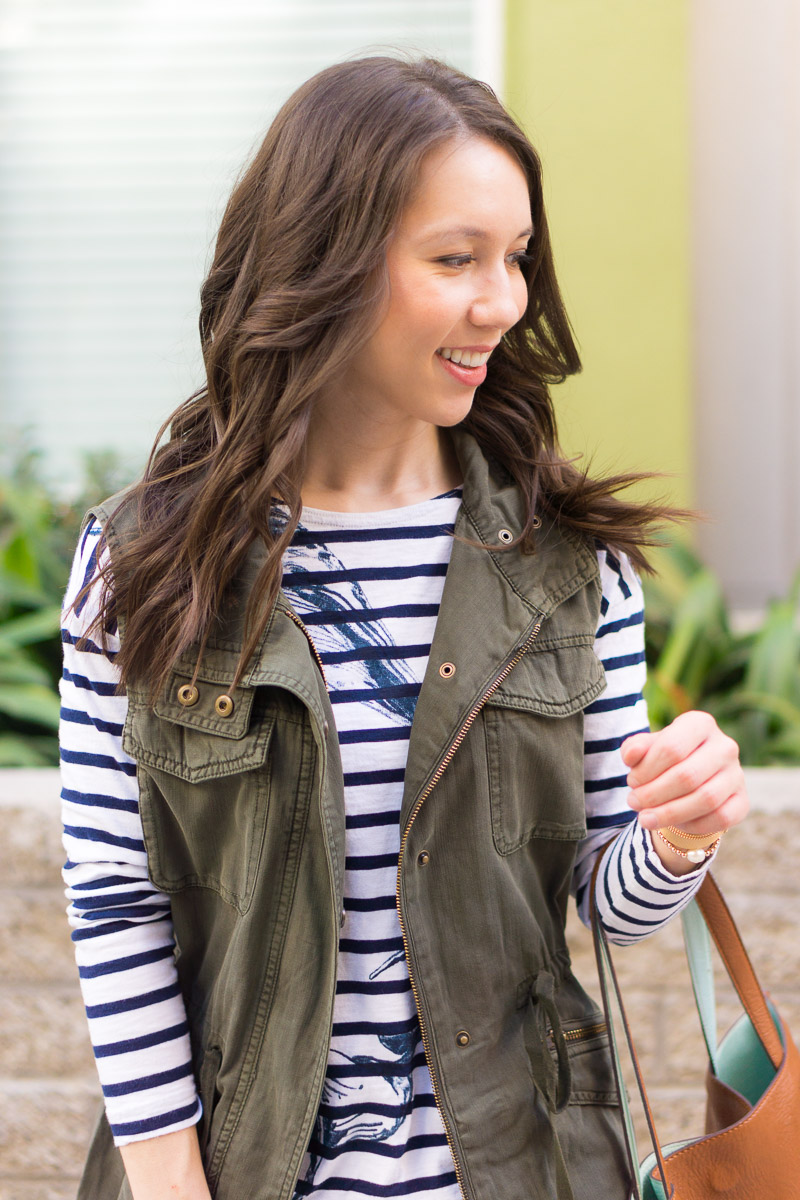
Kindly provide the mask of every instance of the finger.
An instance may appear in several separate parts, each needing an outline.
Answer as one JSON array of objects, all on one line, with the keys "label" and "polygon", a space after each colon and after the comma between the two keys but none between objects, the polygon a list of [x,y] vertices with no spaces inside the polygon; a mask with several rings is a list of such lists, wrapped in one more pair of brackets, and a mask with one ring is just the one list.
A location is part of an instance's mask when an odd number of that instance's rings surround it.
[{"label": "finger", "polygon": [[[687,757],[668,768],[650,782],[633,787],[628,802],[633,809],[638,811],[693,794],[721,770],[738,762],[738,750],[732,741],[713,737],[701,745]],[[641,773],[638,769],[628,774],[629,782]]]},{"label": "finger", "polygon": [[630,783],[635,787],[651,781],[668,768],[685,759],[707,740],[720,731],[711,714],[701,712],[683,713],[669,725],[653,736],[653,741],[641,761],[637,764]]},{"label": "finger", "polygon": [[691,794],[644,810],[639,813],[639,823],[643,828],[652,829],[672,825],[691,832],[712,832],[738,822],[746,815],[748,802],[742,783],[741,768],[731,767],[722,770]]},{"label": "finger", "polygon": [[623,762],[629,769],[635,767],[641,760],[652,744],[656,734],[648,732],[643,732],[629,736],[623,741],[620,748]]},{"label": "finger", "polygon": [[677,824],[673,822],[668,823],[689,834],[706,835],[718,832],[724,832],[744,820],[749,810],[749,802],[745,794],[737,792],[733,794],[715,811],[702,818]]}]

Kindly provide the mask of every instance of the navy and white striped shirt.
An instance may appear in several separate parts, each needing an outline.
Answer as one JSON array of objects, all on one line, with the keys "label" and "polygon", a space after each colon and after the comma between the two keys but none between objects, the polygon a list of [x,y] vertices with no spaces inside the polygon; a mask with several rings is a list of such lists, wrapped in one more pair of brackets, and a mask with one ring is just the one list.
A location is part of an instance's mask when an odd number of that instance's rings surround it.
[{"label": "navy and white striped shirt", "polygon": [[[334,1026],[322,1104],[295,1193],[395,1195],[424,1191],[434,1200],[453,1200],[460,1196],[420,1037],[395,905],[400,805],[410,729],[437,618],[461,493],[460,488],[432,500],[393,510],[368,513],[334,513],[306,508],[284,560],[283,590],[309,630],[324,664],[340,742],[345,786],[347,863]],[[128,701],[116,693],[115,638],[106,656],[95,646],[78,653],[74,645],[94,614],[95,592],[77,615],[69,603],[95,571],[98,526],[87,531],[78,549],[65,603],[62,749],[65,879],[81,983],[109,1119],[117,1145],[192,1125],[201,1115],[190,1064],[186,1019],[173,960],[169,899],[150,884],[139,816],[135,766],[120,746]],[[626,771],[618,750],[626,736],[647,728],[641,587],[628,559],[599,550],[603,597],[595,649],[606,670],[608,688],[585,713],[585,787],[588,835],[580,845],[573,886],[582,919],[587,920],[589,879],[597,851],[616,827],[627,827],[606,857],[597,888],[601,911],[615,941],[632,941],[658,928],[690,899],[704,871],[678,878],[667,872],[627,805]]]}]

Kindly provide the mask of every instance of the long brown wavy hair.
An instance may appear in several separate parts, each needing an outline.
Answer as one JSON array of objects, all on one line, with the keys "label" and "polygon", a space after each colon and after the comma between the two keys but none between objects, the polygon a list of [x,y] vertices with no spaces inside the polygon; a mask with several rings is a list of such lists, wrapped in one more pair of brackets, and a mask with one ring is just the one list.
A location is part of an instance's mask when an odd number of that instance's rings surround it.
[{"label": "long brown wavy hair", "polygon": [[[527,311],[495,350],[464,424],[489,458],[503,465],[524,494],[529,518],[517,541],[532,551],[534,513],[548,511],[568,528],[626,551],[641,570],[649,569],[643,547],[655,544],[654,523],[681,515],[663,505],[622,501],[615,493],[644,475],[620,475],[592,480],[560,451],[549,387],[580,370],[580,361],[556,279],[543,201],[540,160],[526,136],[487,86],[439,60],[376,56],[333,64],[306,82],[285,102],[233,189],[219,229],[213,262],[201,289],[200,334],[207,381],[176,410],[160,430],[143,476],[122,503],[136,506],[136,531],[103,573],[99,615],[91,630],[102,632],[116,615],[125,615],[125,634],[116,660],[125,683],[145,683],[155,699],[178,656],[193,644],[203,649],[228,589],[255,539],[264,541],[267,557],[249,596],[245,638],[237,679],[254,651],[280,587],[281,559],[300,517],[306,435],[316,396],[370,337],[387,296],[386,248],[414,188],[424,155],[454,137],[478,136],[492,140],[518,161],[528,181],[534,229],[523,270],[528,286]],[[273,498],[285,501],[290,517],[279,530],[269,523]]]}]

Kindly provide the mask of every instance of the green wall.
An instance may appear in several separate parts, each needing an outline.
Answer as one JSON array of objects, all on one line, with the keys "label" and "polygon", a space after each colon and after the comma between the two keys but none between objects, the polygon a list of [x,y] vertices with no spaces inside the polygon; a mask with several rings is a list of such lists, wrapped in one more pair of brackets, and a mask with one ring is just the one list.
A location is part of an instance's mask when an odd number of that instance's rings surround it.
[{"label": "green wall", "polygon": [[591,456],[595,472],[629,469],[669,472],[675,477],[646,485],[647,494],[666,493],[676,502],[691,502],[688,215],[688,0],[506,0],[507,37],[505,101],[539,150],[544,164],[546,201],[560,281],[581,352],[583,372],[554,391],[565,449]]}]

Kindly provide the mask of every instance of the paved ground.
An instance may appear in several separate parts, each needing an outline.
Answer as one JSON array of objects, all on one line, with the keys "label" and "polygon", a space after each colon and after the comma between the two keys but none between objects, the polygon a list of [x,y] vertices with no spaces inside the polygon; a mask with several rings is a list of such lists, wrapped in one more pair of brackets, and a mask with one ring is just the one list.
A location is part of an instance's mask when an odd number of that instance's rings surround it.
[{"label": "paved ground", "polygon": [[[63,855],[58,822],[57,783],[53,773],[0,771],[0,810],[3,832],[0,860],[0,1200],[72,1200],[99,1096],[64,912],[65,903],[60,878]],[[800,855],[800,774],[786,774],[783,802],[771,803],[772,812],[753,812],[745,826],[728,834],[716,872],[759,973],[800,1042],[800,945],[797,904]],[[663,1141],[702,1133],[705,1057],[683,959],[679,922],[638,946],[618,950],[615,956]],[[588,934],[576,920],[569,927],[577,974],[596,995],[594,959]],[[721,1028],[726,1028],[739,1011],[728,987],[721,1005]],[[759,800],[757,778],[750,792]]]}]

